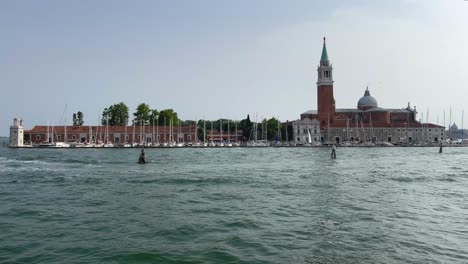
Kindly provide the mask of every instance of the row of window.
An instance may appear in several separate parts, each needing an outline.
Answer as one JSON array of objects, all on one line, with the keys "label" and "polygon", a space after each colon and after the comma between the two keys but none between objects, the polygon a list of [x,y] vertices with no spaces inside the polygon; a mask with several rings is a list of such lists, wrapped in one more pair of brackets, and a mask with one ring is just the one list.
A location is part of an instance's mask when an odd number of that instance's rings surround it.
[{"label": "row of window", "polygon": [[[367,128],[364,130],[368,131],[381,132],[392,132],[393,129],[378,129]],[[422,132],[425,130],[423,129],[417,129],[411,130],[413,129],[408,129],[408,132]],[[406,132],[406,129],[397,129],[397,132]],[[434,132],[438,132],[438,129],[435,129]],[[354,129],[349,129],[350,132],[354,131],[352,130]],[[432,130],[430,129],[427,130],[430,132],[432,132]],[[335,130],[337,129],[333,129],[331,130]],[[344,129],[343,129],[344,131],[346,130]],[[357,129],[360,130],[362,129]]]},{"label": "row of window", "polygon": [[[36,140],[41,140],[41,135],[36,135]],[[130,136],[128,135],[126,135],[124,139],[128,141],[130,138]],[[62,139],[61,135],[57,135],[57,140],[61,140]],[[76,140],[77,139],[76,135],[72,135],[72,140]],[[191,140],[191,135],[187,135],[187,139],[190,140]],[[157,140],[160,140],[160,135],[158,135],[156,136]],[[115,140],[117,141],[121,138],[119,137],[115,137]],[[95,141],[95,136],[92,136],[92,141]],[[149,137],[148,136],[147,141],[151,141],[151,137]],[[139,135],[138,134],[137,139],[140,140],[141,136]],[[179,140],[183,139],[184,138],[179,138]],[[81,138],[85,140],[87,139],[85,138]]]}]

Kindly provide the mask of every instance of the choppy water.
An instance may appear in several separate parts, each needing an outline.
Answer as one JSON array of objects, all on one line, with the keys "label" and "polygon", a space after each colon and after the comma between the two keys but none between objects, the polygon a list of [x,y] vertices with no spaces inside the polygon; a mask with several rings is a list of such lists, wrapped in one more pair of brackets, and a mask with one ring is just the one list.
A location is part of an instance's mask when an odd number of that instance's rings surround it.
[{"label": "choppy water", "polygon": [[440,155],[437,148],[338,148],[338,159],[330,160],[328,149],[305,148],[205,149],[147,149],[150,164],[142,165],[136,163],[139,149],[85,149],[81,150],[15,149],[0,148],[0,263],[468,263],[468,148],[447,148]]}]

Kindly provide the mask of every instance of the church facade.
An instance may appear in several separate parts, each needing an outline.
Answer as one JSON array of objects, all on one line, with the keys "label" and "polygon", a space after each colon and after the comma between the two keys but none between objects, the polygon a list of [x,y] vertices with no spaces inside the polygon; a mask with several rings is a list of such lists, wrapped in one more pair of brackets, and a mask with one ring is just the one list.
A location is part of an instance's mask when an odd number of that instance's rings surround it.
[{"label": "church facade", "polygon": [[320,128],[320,140],[324,143],[361,142],[368,142],[379,143],[386,142],[394,144],[412,144],[432,142],[438,142],[445,139],[445,128],[439,125],[428,123],[422,123],[416,120],[417,113],[416,107],[412,108],[409,103],[406,108],[383,108],[379,107],[376,99],[372,97],[368,88],[364,91],[364,96],[359,99],[355,109],[348,109],[336,108],[335,104],[334,93],[333,68],[328,56],[325,39],[324,40],[320,63],[317,70],[317,110],[309,110],[300,115],[301,120],[309,119],[312,120],[317,120]]}]

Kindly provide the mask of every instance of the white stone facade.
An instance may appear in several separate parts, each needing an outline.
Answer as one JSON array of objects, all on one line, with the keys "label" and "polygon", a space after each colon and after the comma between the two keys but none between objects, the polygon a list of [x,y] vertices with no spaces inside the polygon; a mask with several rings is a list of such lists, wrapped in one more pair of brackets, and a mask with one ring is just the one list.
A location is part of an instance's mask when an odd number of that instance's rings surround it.
[{"label": "white stone facade", "polygon": [[294,143],[297,145],[311,144],[315,142],[320,142],[321,138],[320,130],[319,121],[315,119],[312,120],[307,118],[301,120],[297,120],[293,122],[293,135]]},{"label": "white stone facade", "polygon": [[24,130],[22,122],[22,119],[18,118],[14,118],[12,127],[11,125],[10,128],[10,137],[9,146],[12,147],[23,147],[24,145]]},{"label": "white stone facade", "polygon": [[361,128],[335,128],[325,129],[322,141],[335,142],[339,143],[345,141],[361,141],[384,142],[388,142],[393,144],[408,143],[412,143],[414,144],[424,142],[439,142],[446,139],[446,133],[444,128],[440,127],[393,127]]}]

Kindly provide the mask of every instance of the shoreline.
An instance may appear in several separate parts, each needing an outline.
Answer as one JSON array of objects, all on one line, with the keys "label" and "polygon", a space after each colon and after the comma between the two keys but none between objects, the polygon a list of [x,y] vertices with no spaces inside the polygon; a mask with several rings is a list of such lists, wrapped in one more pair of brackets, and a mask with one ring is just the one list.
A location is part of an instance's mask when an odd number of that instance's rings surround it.
[{"label": "shoreline", "polygon": [[[200,146],[194,146],[172,147],[156,146],[142,147],[138,146],[138,147],[83,147],[51,147],[29,146],[12,147],[6,146],[6,147],[14,149],[143,149],[185,149],[189,148],[194,149],[226,149],[249,148],[332,148],[328,145],[323,145],[321,146],[233,146],[229,147],[223,146],[206,146],[208,147]],[[390,146],[342,146],[336,145],[337,148],[423,148],[434,147],[432,148],[440,147],[440,145],[414,146],[404,146],[400,145]],[[454,144],[452,145],[443,145],[442,148],[449,147],[453,147],[457,148],[462,147],[468,147],[468,145]]]}]

